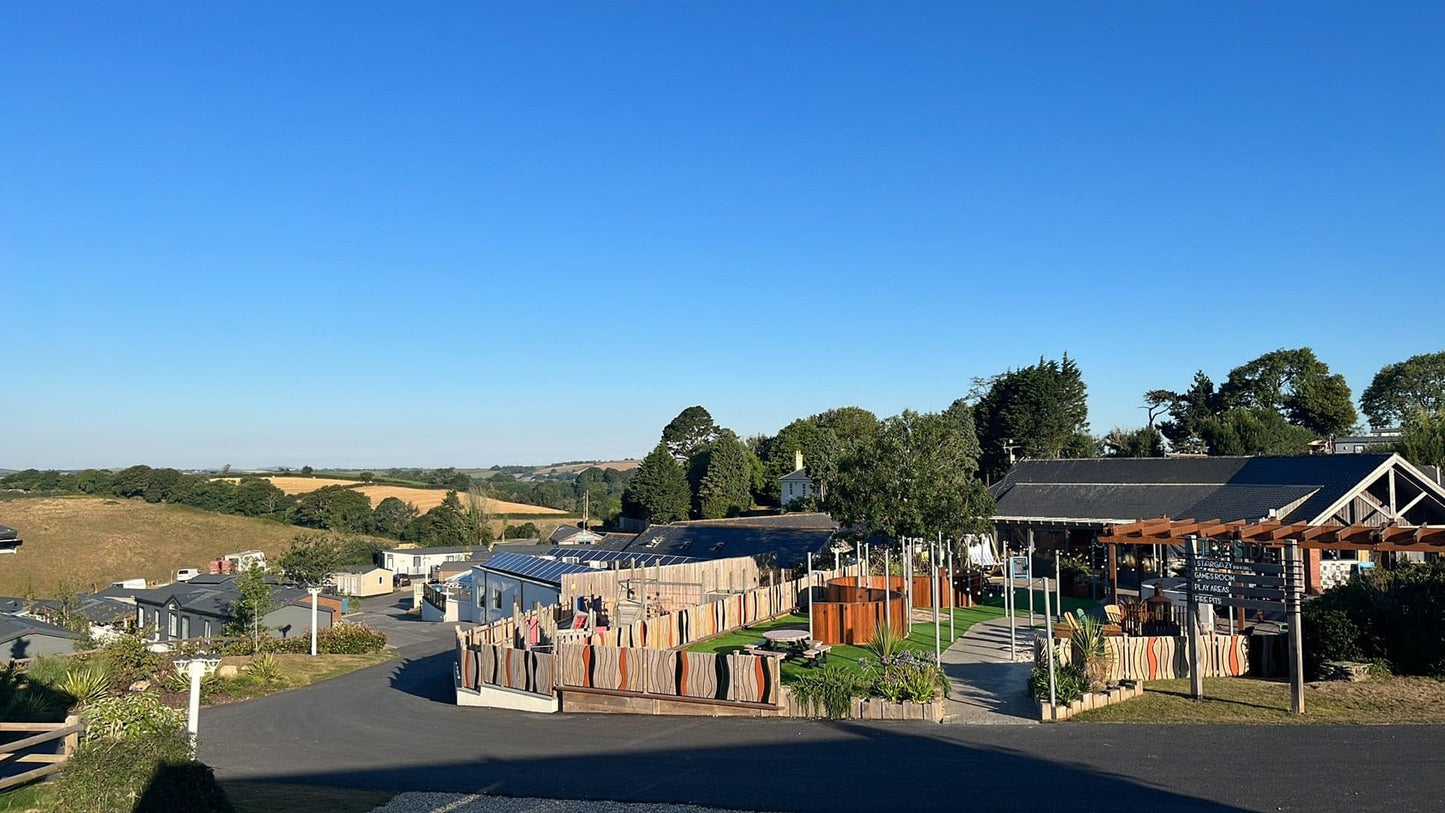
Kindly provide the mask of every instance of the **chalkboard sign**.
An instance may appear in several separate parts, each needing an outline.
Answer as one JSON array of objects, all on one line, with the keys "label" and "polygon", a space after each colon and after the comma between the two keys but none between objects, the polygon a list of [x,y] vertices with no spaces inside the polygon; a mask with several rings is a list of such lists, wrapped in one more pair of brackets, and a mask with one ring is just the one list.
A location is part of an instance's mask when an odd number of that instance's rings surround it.
[{"label": "chalkboard sign", "polygon": [[1195,555],[1189,573],[1190,586],[1196,603],[1270,611],[1283,611],[1285,607],[1286,582],[1284,565],[1268,563],[1234,561],[1217,557]]}]

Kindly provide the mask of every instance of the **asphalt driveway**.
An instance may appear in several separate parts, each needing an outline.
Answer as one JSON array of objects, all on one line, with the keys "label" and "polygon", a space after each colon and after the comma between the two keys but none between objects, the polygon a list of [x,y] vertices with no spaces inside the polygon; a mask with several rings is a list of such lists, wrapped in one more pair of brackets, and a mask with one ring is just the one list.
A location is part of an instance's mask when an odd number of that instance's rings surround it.
[{"label": "asphalt driveway", "polygon": [[441,790],[561,798],[693,803],[744,809],[830,811],[950,807],[990,810],[1386,810],[1439,810],[1445,802],[1445,727],[1230,727],[1069,724],[1022,727],[592,715],[540,715],[452,706],[450,629],[426,624],[436,638],[406,646],[394,661],[294,691],[203,711],[201,756],[222,778],[298,782],[396,790]]}]

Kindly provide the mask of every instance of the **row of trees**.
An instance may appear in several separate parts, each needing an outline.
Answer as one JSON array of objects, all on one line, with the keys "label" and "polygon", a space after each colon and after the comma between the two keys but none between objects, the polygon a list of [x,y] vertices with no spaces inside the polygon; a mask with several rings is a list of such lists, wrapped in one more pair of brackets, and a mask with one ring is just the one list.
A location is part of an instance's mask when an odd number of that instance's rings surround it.
[{"label": "row of trees", "polygon": [[[1182,391],[1155,389],[1144,394],[1149,424],[1136,430],[1117,429],[1103,440],[1112,453],[1139,456],[1162,455],[1167,445],[1174,452],[1220,455],[1306,454],[1315,441],[1358,431],[1358,416],[1348,383],[1307,348],[1274,350],[1233,369],[1219,386],[1204,371],[1197,371],[1189,388]],[[1382,367],[1360,397],[1360,407],[1373,428],[1401,427],[1405,436],[1399,450],[1417,463],[1438,464],[1443,458],[1429,451],[1445,405],[1445,352],[1419,355]]]},{"label": "row of trees", "polygon": [[298,495],[288,495],[265,478],[218,479],[205,475],[189,475],[170,468],[155,468],[141,465],[117,471],[89,470],[73,473],[29,469],[0,478],[0,487],[47,493],[73,493],[143,499],[148,502],[186,505],[215,512],[267,518],[295,525],[350,534],[372,534],[429,546],[490,545],[493,536],[483,487],[475,484],[464,492],[449,491],[441,504],[422,514],[414,504],[389,496],[373,507],[369,496],[349,486],[333,485]]}]

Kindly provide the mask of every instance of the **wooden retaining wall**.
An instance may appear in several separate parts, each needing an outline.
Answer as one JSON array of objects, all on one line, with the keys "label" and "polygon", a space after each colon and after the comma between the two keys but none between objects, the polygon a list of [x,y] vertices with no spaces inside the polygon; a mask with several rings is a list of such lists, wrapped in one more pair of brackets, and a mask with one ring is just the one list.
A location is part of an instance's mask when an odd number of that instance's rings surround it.
[{"label": "wooden retaining wall", "polygon": [[477,691],[481,685],[485,685],[550,696],[555,686],[555,658],[552,654],[531,650],[486,644],[468,644],[459,636],[457,656],[461,687]]}]

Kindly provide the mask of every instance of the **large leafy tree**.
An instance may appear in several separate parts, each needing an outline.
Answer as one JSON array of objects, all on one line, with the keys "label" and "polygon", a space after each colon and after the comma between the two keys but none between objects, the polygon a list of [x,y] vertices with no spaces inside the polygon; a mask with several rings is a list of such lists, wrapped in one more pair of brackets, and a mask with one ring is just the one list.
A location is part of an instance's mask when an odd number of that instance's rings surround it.
[{"label": "large leafy tree", "polygon": [[1115,428],[1102,438],[1102,443],[1108,455],[1112,457],[1127,457],[1131,458],[1160,457],[1164,455],[1164,438],[1159,430],[1151,426],[1145,426],[1134,429]]},{"label": "large leafy tree", "polygon": [[622,498],[624,514],[654,524],[664,524],[688,518],[691,499],[686,474],[682,466],[671,453],[665,442],[661,442],[643,459],[636,473],[629,482]]},{"label": "large leafy tree", "polygon": [[239,596],[230,606],[230,618],[226,631],[230,634],[250,636],[253,649],[257,646],[266,628],[261,620],[276,606],[273,590],[266,580],[264,571],[258,566],[253,566],[234,577]]},{"label": "large leafy tree", "polygon": [[282,572],[289,581],[302,586],[313,587],[322,585],[331,573],[335,572],[340,562],[341,552],[338,543],[329,535],[317,533],[303,533],[295,536],[278,562]]},{"label": "large leafy tree", "polygon": [[958,402],[945,413],[920,413],[909,411],[883,421],[874,437],[843,459],[837,483],[824,505],[838,520],[862,535],[880,534],[893,539],[903,536],[933,536],[940,532],[950,537],[987,528],[994,505],[976,476],[980,451],[970,407]]},{"label": "large leafy tree", "polygon": [[387,497],[380,502],[373,511],[369,523],[371,532],[393,537],[399,537],[410,523],[418,517],[419,511],[415,505],[395,497]]},{"label": "large leafy tree", "polygon": [[729,430],[721,430],[713,442],[695,456],[692,469],[699,474],[695,494],[695,507],[698,518],[711,519],[737,516],[751,507],[752,469],[749,458],[750,452],[738,437]]},{"label": "large leafy tree", "polygon": [[1399,453],[1413,463],[1438,467],[1445,467],[1445,410],[1428,411],[1424,409],[1418,408],[1405,415],[1403,422],[1401,436],[1398,446]]},{"label": "large leafy tree", "polygon": [[372,514],[369,496],[346,486],[333,485],[324,487],[298,496],[295,517],[296,524],[305,526],[349,532],[362,532],[366,530]]},{"label": "large leafy tree", "polygon": [[692,406],[683,410],[663,429],[661,438],[675,458],[681,461],[692,458],[713,441],[717,435],[717,428],[710,413],[703,406]]},{"label": "large leafy tree", "polygon": [[1301,455],[1309,453],[1311,444],[1316,435],[1307,429],[1290,424],[1277,412],[1267,409],[1234,408],[1202,421],[1199,427],[1201,437],[1212,455],[1254,456],[1259,455]]},{"label": "large leafy tree", "polygon": [[1171,418],[1158,422],[1158,429],[1169,441],[1175,451],[1183,453],[1203,453],[1207,451],[1202,432],[1203,423],[1223,411],[1223,403],[1212,379],[1202,371],[1197,371],[1189,389],[1177,393],[1172,391],[1159,389],[1149,391],[1145,396],[1145,403],[1152,417],[1162,408]]},{"label": "large leafy tree", "polygon": [[403,541],[411,541],[427,547],[457,547],[476,543],[470,532],[464,506],[456,490],[448,490],[441,504],[434,507],[408,525],[402,535]]},{"label": "large leafy tree", "polygon": [[1387,365],[1378,371],[1360,398],[1361,409],[1367,416],[1372,427],[1378,429],[1402,425],[1417,409],[1429,412],[1445,409],[1445,351],[1435,353],[1415,355],[1403,361]]},{"label": "large leafy tree", "polygon": [[1080,457],[1097,453],[1097,443],[1088,432],[1087,391],[1077,364],[1065,354],[1061,361],[1042,359],[1034,365],[976,382],[980,394],[973,408],[983,470],[991,477],[1003,476],[1008,467],[1007,443],[1016,444],[1018,456],[1033,458]]},{"label": "large leafy tree", "polygon": [[1219,392],[1223,407],[1273,411],[1285,417],[1290,423],[1308,430],[1319,437],[1330,437],[1349,431],[1357,419],[1350,389],[1343,376],[1331,373],[1328,365],[1318,359],[1310,347],[1272,351],[1232,370]]}]

